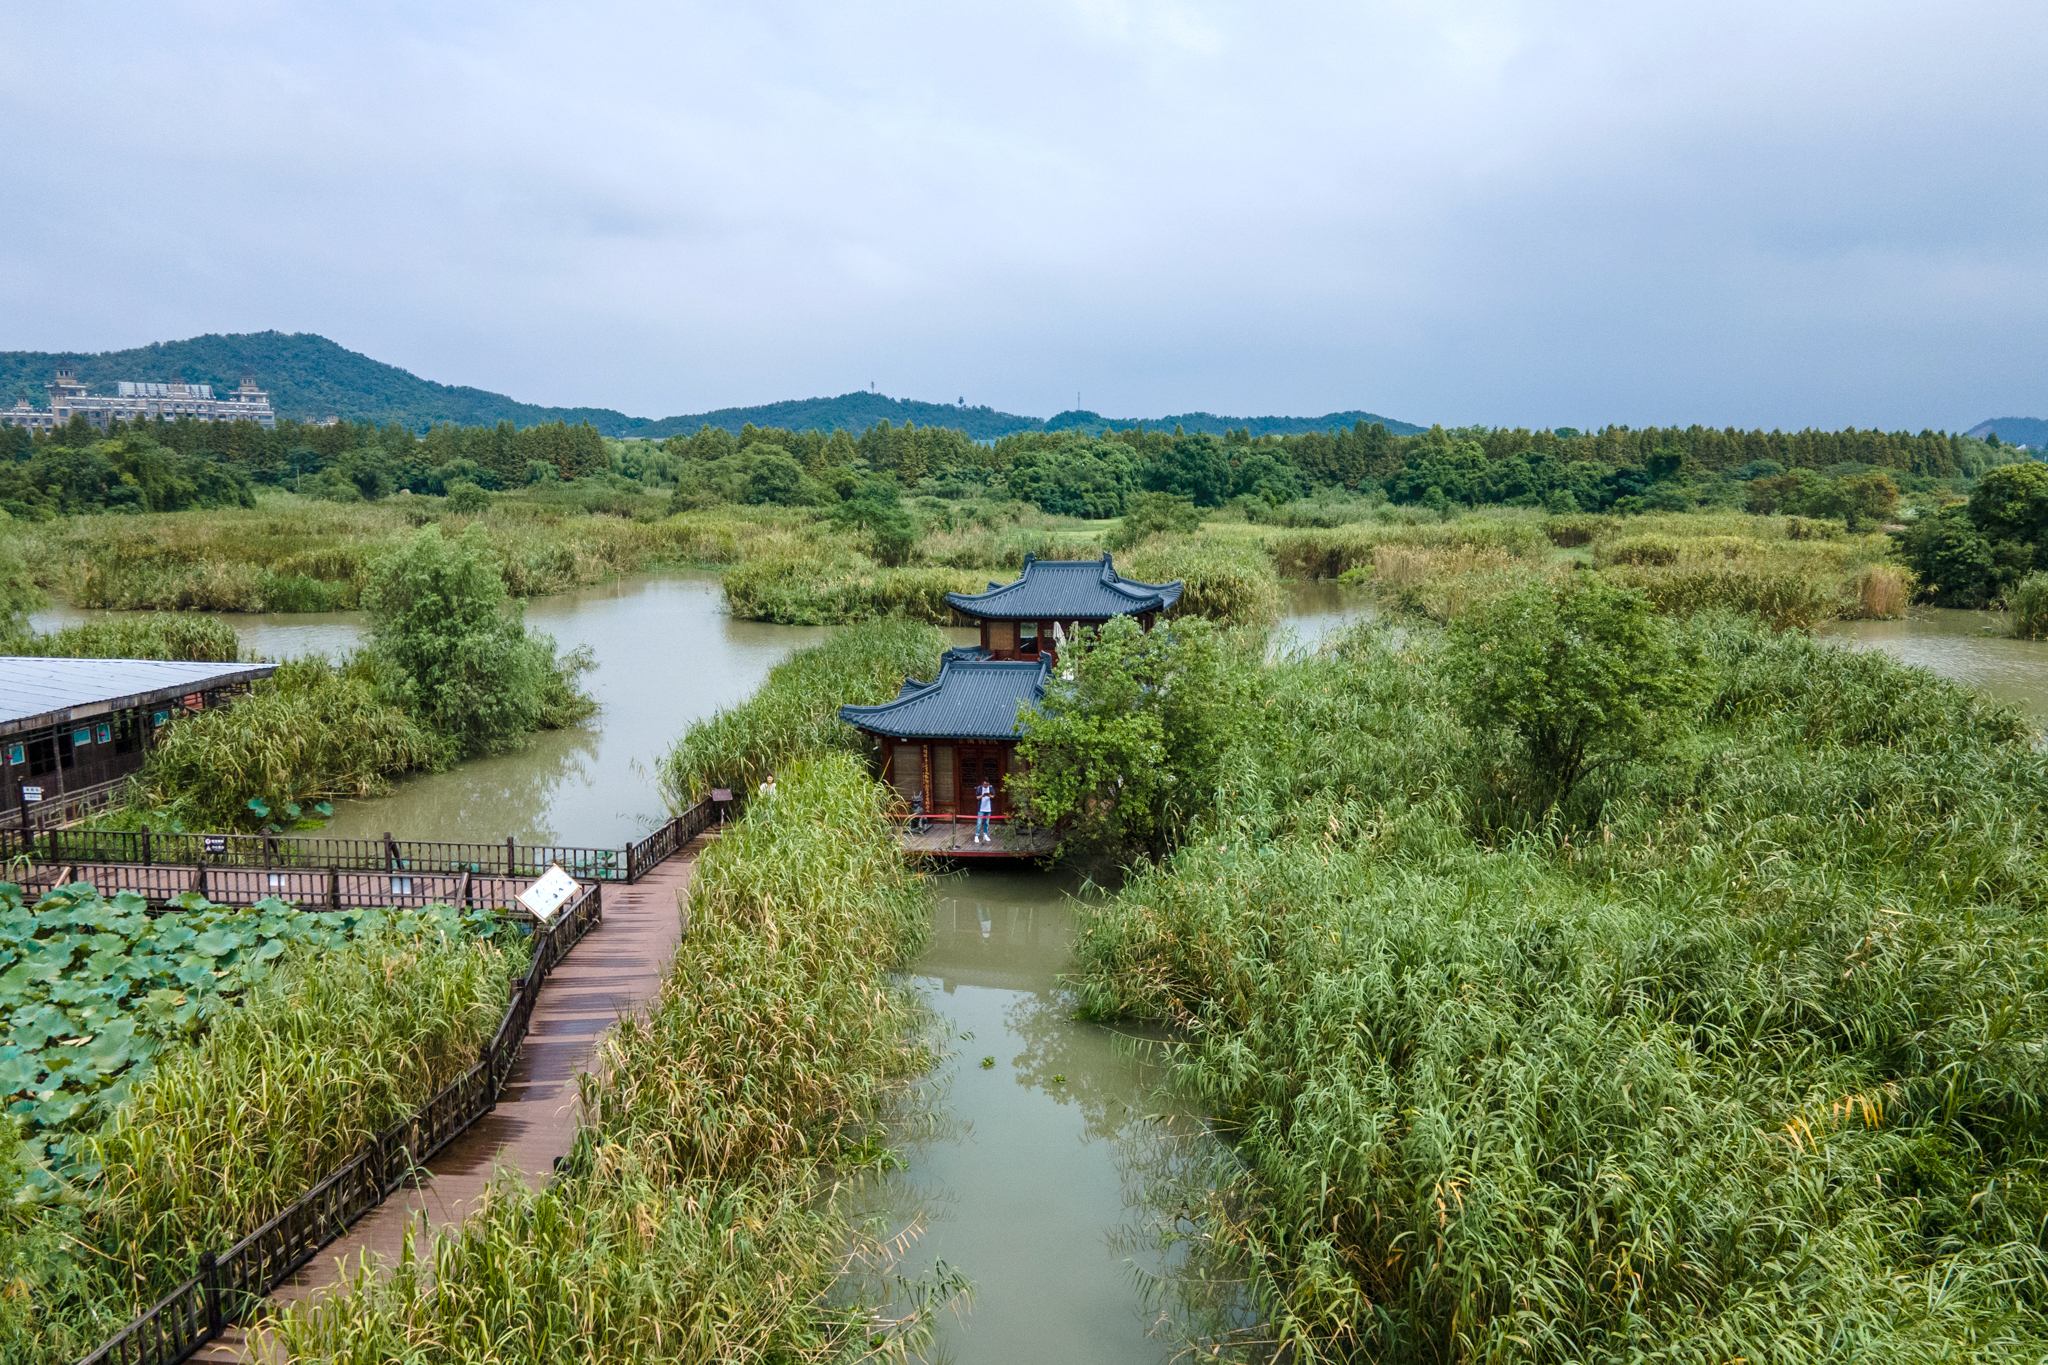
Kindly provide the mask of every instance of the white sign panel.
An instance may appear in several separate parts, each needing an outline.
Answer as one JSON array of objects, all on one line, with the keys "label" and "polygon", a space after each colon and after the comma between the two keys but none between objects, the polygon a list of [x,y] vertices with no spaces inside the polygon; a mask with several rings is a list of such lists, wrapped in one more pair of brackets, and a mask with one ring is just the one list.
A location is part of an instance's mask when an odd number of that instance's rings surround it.
[{"label": "white sign panel", "polygon": [[26,802],[40,802],[43,798],[42,788],[38,786],[23,786],[22,791],[22,799]]},{"label": "white sign panel", "polygon": [[581,892],[580,884],[558,865],[553,865],[536,881],[518,895],[517,900],[544,923],[551,921],[560,910]]}]

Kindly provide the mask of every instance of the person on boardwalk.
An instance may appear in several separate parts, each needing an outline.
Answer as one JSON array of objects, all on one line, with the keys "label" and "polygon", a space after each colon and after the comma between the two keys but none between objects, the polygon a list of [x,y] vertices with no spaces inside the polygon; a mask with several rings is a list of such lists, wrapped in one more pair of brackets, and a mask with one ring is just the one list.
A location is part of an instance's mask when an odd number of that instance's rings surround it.
[{"label": "person on boardwalk", "polygon": [[993,842],[988,829],[992,809],[993,788],[985,779],[977,789],[978,803],[974,842]]}]

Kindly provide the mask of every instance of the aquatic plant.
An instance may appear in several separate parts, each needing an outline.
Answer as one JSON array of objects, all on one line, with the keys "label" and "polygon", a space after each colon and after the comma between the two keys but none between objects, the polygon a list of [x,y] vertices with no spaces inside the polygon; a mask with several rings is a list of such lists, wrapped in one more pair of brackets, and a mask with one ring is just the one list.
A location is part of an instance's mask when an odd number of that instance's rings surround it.
[{"label": "aquatic plant", "polygon": [[12,888],[0,888],[13,986],[15,1026],[0,1062],[20,1110],[25,1089],[38,1141],[10,1151],[0,1249],[11,1287],[0,1299],[0,1359],[76,1359],[193,1271],[199,1250],[229,1245],[307,1189],[471,1063],[501,1015],[506,986],[525,953],[484,918],[442,907],[396,912],[303,913],[273,901],[235,912],[193,898],[184,910],[152,919],[132,895],[106,900],[78,885],[24,910]]}]

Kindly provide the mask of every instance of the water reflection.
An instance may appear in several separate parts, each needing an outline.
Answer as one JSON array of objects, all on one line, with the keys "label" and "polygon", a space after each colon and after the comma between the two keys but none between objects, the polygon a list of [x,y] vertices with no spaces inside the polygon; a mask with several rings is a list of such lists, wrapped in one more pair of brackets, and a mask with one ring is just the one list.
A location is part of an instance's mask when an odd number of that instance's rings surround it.
[{"label": "water reflection", "polygon": [[1345,629],[1361,620],[1371,619],[1378,613],[1366,589],[1340,584],[1331,580],[1291,580],[1283,583],[1283,619],[1275,635],[1275,649],[1297,648],[1314,649],[1327,637]]},{"label": "water reflection", "polygon": [[1172,1283],[1186,1250],[1150,1231],[1150,1207],[1139,1194],[1158,1155],[1202,1138],[1202,1125],[1188,1110],[1161,1100],[1164,1073],[1150,1039],[1076,1021],[1074,1000],[1056,981],[1072,964],[1076,880],[1063,876],[1015,870],[975,870],[939,881],[932,899],[933,939],[912,973],[951,1043],[933,1079],[946,1122],[939,1136],[911,1146],[908,1169],[875,1194],[900,1225],[923,1225],[911,1262],[929,1267],[936,1258],[965,1272],[976,1284],[971,1309],[938,1321],[933,1358],[954,1361],[1154,1362],[1171,1359],[1183,1350],[1177,1316],[1138,1288],[1142,1283]]},{"label": "water reflection", "polygon": [[826,637],[828,630],[732,620],[715,575],[643,574],[575,592],[531,600],[525,612],[529,626],[553,635],[564,650],[589,645],[599,665],[585,680],[603,709],[587,729],[540,735],[520,751],[458,766],[451,772],[407,780],[389,798],[338,805],[332,830],[351,837],[398,829],[421,839],[487,838],[616,848],[649,832],[667,817],[654,775],[657,760],[689,722],[752,695],[769,669],[797,649]]}]

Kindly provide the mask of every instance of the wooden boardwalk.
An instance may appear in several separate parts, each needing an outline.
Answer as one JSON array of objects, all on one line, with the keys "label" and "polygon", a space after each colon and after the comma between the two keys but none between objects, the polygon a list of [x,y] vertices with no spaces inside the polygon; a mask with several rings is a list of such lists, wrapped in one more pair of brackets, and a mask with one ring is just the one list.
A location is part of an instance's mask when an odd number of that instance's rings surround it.
[{"label": "wooden boardwalk", "polygon": [[[432,1230],[460,1224],[477,1205],[492,1176],[501,1169],[516,1171],[536,1190],[550,1178],[556,1160],[569,1152],[577,1130],[578,1076],[586,1069],[599,1041],[619,1017],[644,1011],[656,996],[681,937],[679,903],[705,840],[701,837],[630,884],[605,888],[603,924],[562,961],[539,993],[529,1035],[494,1112],[480,1120],[429,1163],[422,1183],[395,1193],[271,1294],[271,1302],[316,1302],[368,1256],[373,1264],[395,1262],[409,1233],[430,1239]],[[263,1338],[260,1325],[249,1331],[235,1327],[190,1358],[210,1362],[283,1360],[280,1348]],[[431,1241],[417,1240],[415,1248],[425,1252]]]}]

